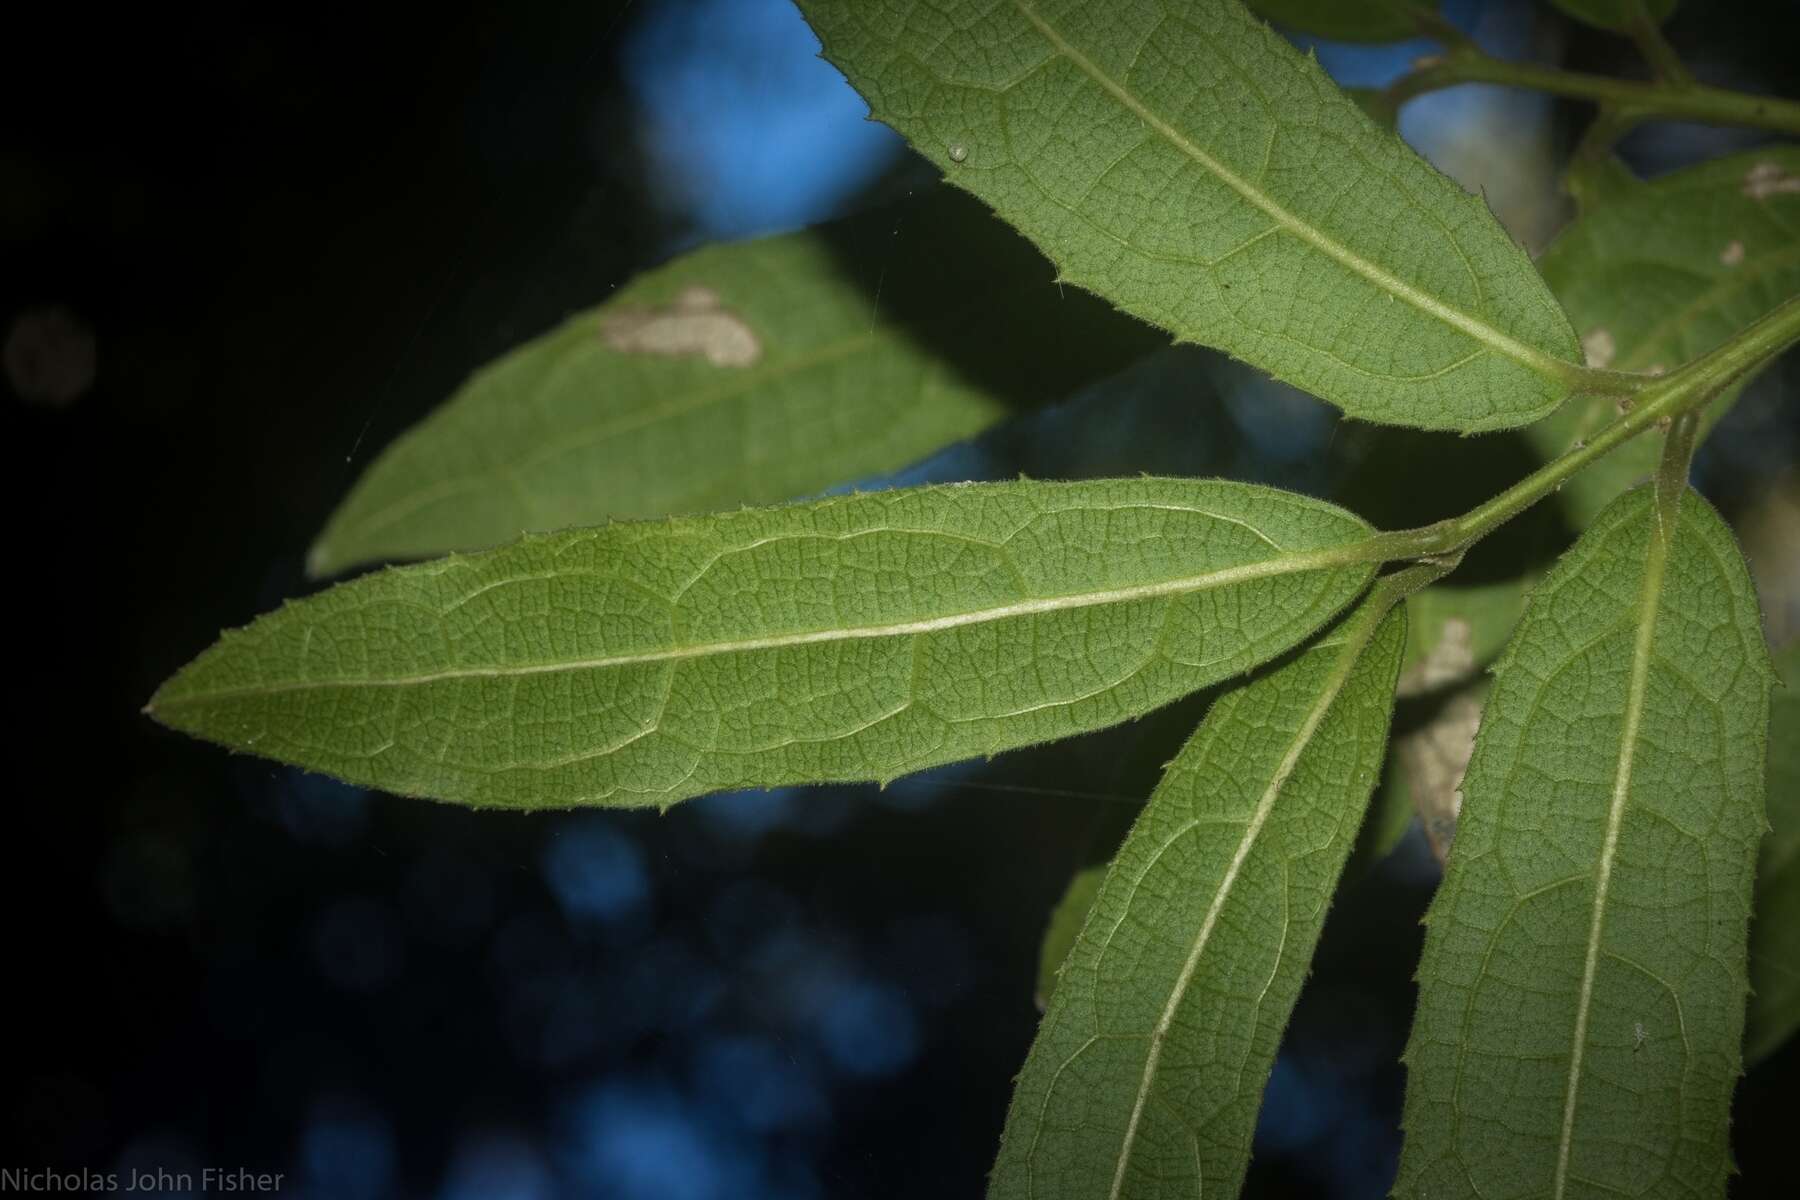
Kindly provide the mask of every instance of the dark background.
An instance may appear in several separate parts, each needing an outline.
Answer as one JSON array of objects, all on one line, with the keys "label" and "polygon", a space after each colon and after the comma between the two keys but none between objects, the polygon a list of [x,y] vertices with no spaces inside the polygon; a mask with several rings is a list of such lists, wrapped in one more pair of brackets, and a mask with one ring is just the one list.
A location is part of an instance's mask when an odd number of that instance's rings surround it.
[{"label": "dark background", "polygon": [[[427,15],[273,7],[237,12],[10,11],[0,55],[0,327],[54,308],[79,383],[83,329],[95,349],[92,385],[50,404],[13,381],[3,399],[13,535],[7,592],[14,700],[5,890],[5,1167],[180,1172],[211,1165],[285,1172],[284,1195],[519,1200],[568,1195],[644,1198],[976,1196],[991,1160],[1011,1082],[1033,1034],[1036,942],[1073,866],[1106,852],[1199,710],[1194,703],[1115,733],[889,789],[835,788],[713,798],[653,814],[478,814],[375,795],[178,738],[137,713],[156,684],[229,627],[310,589],[301,568],[307,543],[368,459],[482,363],[690,243],[800,225],[930,181],[828,69],[781,0],[644,0],[636,5],[438,6]],[[1379,1196],[1392,1178],[1412,973],[1435,867],[1416,838],[1342,894],[1268,1094],[1251,1192]],[[1190,389],[1146,384],[1102,410],[1080,404],[926,469],[926,474],[1206,469],[1329,492],[1346,445],[1328,411],[1195,353],[1185,365],[1221,402],[1196,412]],[[1707,81],[1795,94],[1795,5],[1688,3],[1670,35]],[[1729,512],[1752,504],[1794,445],[1793,364],[1763,382],[1711,448],[1700,478]],[[1461,3],[1451,12],[1503,50],[1631,75],[1630,48],[1522,5]],[[1735,1127],[1743,1195],[1786,1194],[1786,1095],[1800,1061],[1792,1045],[1742,1084]],[[1409,109],[1407,134],[1431,149],[1485,103],[1556,148],[1578,133],[1585,109],[1468,89]],[[1649,173],[1747,144],[1744,135],[1668,125],[1632,138],[1631,159]],[[1348,81],[1389,76],[1422,49],[1320,50]]]}]

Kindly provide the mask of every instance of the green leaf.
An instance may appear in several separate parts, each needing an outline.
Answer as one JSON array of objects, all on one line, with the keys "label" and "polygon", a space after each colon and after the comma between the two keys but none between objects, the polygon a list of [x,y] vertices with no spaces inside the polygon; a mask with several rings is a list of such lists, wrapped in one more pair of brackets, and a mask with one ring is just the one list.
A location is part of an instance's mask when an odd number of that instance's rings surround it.
[{"label": "green leaf", "polygon": [[699,249],[635,279],[613,297],[482,369],[442,407],[386,450],[360,479],[312,548],[309,569],[320,576],[366,561],[425,557],[508,542],[521,533],[780,501],[902,466],[988,426],[1014,409],[1055,397],[1154,348],[1163,339],[1079,293],[1063,295],[1041,255],[970,200],[942,187],[923,199],[797,234]]},{"label": "green leaf", "polygon": [[1609,153],[1590,158],[1580,158],[1570,163],[1563,177],[1563,187],[1574,200],[1580,217],[1587,217],[1600,207],[1636,198],[1645,184],[1617,155]]},{"label": "green leaf", "polygon": [[1800,1028],[1800,642],[1794,642],[1775,656],[1776,670],[1783,684],[1772,699],[1767,770],[1767,807],[1771,831],[1764,837],[1759,858],[1755,911],[1749,942],[1749,971],[1752,994],[1746,1018],[1745,1056],[1748,1064],[1768,1056]]},{"label": "green leaf", "polygon": [[1616,32],[1627,31],[1640,10],[1658,25],[1668,19],[1677,6],[1679,0],[1551,0],[1554,6],[1569,16],[1595,27]]},{"label": "green leaf", "polygon": [[1023,482],[926,488],[528,538],[501,550],[376,573],[291,605],[222,640],[162,687],[148,708],[162,722],[202,737],[390,791],[484,806],[661,805],[718,789],[877,779],[1112,725],[1250,668],[1307,636],[1360,591],[1372,573],[1368,526],[1343,510],[1300,496],[1228,482],[1142,479],[1071,484]]},{"label": "green leaf", "polygon": [[1578,348],[1569,325],[1532,266],[1483,206],[1370,121],[1312,62],[1233,0],[1192,0],[1175,8],[1144,0],[1112,4],[958,0],[933,5],[871,5],[858,0],[800,0],[829,57],[870,101],[873,113],[1040,246],[1068,279],[1187,340],[1218,346],[1367,420],[1465,432],[1512,426],[1545,415],[1567,396]]},{"label": "green leaf", "polygon": [[1402,667],[1401,695],[1415,695],[1466,681],[1498,655],[1509,640],[1524,609],[1526,594],[1534,579],[1527,575],[1466,585],[1455,579],[1439,582],[1407,597],[1408,640]]},{"label": "green leaf", "polygon": [[1285,665],[1223,695],[1176,758],[1117,855],[1066,966],[1014,1094],[988,1197],[1118,1197],[1235,1194],[1244,1174],[1262,1090],[1381,762],[1404,632],[1404,613],[1373,597],[1335,632]]},{"label": "green leaf", "polygon": [[1047,1008],[1055,992],[1059,977],[1097,896],[1107,870],[1107,863],[1098,863],[1077,871],[1050,916],[1041,946],[1035,998],[1040,1010]]},{"label": "green leaf", "polygon": [[1746,922],[1762,807],[1762,754],[1770,677],[1755,594],[1732,536],[1714,512],[1691,491],[1658,505],[1651,489],[1638,489],[1608,507],[1532,596],[1518,632],[1499,664],[1463,792],[1461,819],[1445,879],[1431,908],[1411,1044],[1399,1196],[1722,1196],[1728,1167],[1727,1124],[1742,1035]]},{"label": "green leaf", "polygon": [[[1538,264],[1582,336],[1592,364],[1630,371],[1670,370],[1716,347],[1800,290],[1800,189],[1779,184],[1800,178],[1800,147],[1770,146],[1682,171],[1645,185],[1616,190],[1559,236]],[[1649,476],[1655,467],[1656,441],[1640,437],[1571,479],[1560,495],[1566,512],[1579,529],[1622,491]],[[1591,397],[1577,399],[1525,432],[1543,457],[1554,457],[1595,432],[1618,415],[1614,399]],[[1717,419],[1737,396],[1735,387],[1709,408],[1708,423]]]},{"label": "green leaf", "polygon": [[1248,0],[1248,7],[1266,19],[1303,32],[1334,40],[1354,42],[1382,42],[1408,39],[1421,34],[1415,12],[1421,9],[1430,12],[1430,6],[1408,0]]},{"label": "green leaf", "polygon": [[1480,672],[1504,647],[1522,613],[1530,575],[1470,585],[1452,581],[1440,582],[1407,597],[1408,635],[1397,692],[1400,701],[1384,780],[1371,806],[1371,817],[1358,843],[1357,865],[1367,866],[1393,850],[1416,814],[1433,852],[1442,862],[1454,837],[1462,782],[1486,698],[1487,682]]}]

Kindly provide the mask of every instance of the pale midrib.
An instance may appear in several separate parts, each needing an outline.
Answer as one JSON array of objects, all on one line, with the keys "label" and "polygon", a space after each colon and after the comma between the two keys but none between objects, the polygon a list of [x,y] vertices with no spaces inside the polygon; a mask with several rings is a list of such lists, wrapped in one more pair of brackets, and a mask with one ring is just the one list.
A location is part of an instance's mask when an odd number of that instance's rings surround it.
[{"label": "pale midrib", "polygon": [[1639,613],[1621,737],[1621,750],[1610,801],[1604,838],[1596,868],[1594,898],[1582,977],[1578,996],[1568,1080],[1559,1134],[1553,1197],[1559,1200],[1565,1195],[1588,1027],[1612,871],[1633,772],[1636,745],[1642,722],[1661,589],[1671,541],[1676,535],[1675,529],[1663,529],[1660,518],[1652,529],[1645,565],[1645,578],[1638,604]]},{"label": "pale midrib", "polygon": [[1546,353],[1420,290],[1367,259],[1296,216],[1271,197],[1215,159],[1155,113],[1122,84],[1112,78],[1067,41],[1023,0],[1012,0],[1020,13],[1037,28],[1055,49],[1158,134],[1294,236],[1432,318],[1454,327],[1479,343],[1549,379],[1563,380],[1582,369],[1576,364]]},{"label": "pale midrib", "polygon": [[1369,542],[1308,552],[1152,583],[1037,598],[919,620],[772,635],[554,662],[501,666],[457,668],[411,675],[353,679],[324,678],[232,687],[154,699],[147,712],[236,698],[345,687],[409,687],[461,679],[518,677],[602,669],[826,643],[925,634],[1033,615],[1188,594],[1239,583],[1313,570],[1372,563],[1380,556]]},{"label": "pale midrib", "polygon": [[1109,1200],[1121,1197],[1140,1121],[1148,1105],[1163,1048],[1180,1005],[1194,977],[1228,897],[1279,796],[1352,671],[1382,613],[1365,620],[1362,635],[1349,638],[1321,696],[1302,723],[1259,801],[1212,899],[1170,995],[1153,1030],[1139,1088],[1128,1121],[1115,1172],[1108,1193]]}]

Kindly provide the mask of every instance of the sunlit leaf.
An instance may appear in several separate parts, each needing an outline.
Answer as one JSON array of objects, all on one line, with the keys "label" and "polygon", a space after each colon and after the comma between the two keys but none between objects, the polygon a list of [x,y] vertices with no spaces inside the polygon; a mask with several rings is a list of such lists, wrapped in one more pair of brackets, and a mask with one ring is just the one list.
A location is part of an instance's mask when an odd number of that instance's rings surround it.
[{"label": "sunlit leaf", "polygon": [[[1771,146],[1698,166],[1647,184],[1615,191],[1567,229],[1545,253],[1538,264],[1572,319],[1593,364],[1631,371],[1671,369],[1714,348],[1800,290],[1800,187],[1771,186],[1783,179],[1800,179],[1800,147]],[[1652,439],[1636,439],[1569,480],[1559,499],[1578,527],[1585,527],[1606,503],[1653,471],[1657,446]],[[1582,396],[1525,432],[1544,457],[1560,454],[1617,416],[1615,400]],[[1709,410],[1715,420],[1738,394],[1734,388]]]},{"label": "sunlit leaf", "polygon": [[1750,934],[1749,971],[1752,993],[1746,1017],[1745,1057],[1751,1064],[1773,1052],[1800,1028],[1800,642],[1793,643],[1774,657],[1782,685],[1772,698],[1767,770],[1767,810],[1771,831],[1765,835],[1759,857],[1754,916]]},{"label": "sunlit leaf", "polygon": [[988,1196],[1051,1198],[1234,1194],[1243,1176],[1263,1087],[1381,763],[1404,632],[1403,613],[1386,615],[1373,598],[1328,636],[1285,665],[1223,695],[1174,761],[1118,853],[1066,964],[1014,1095]]},{"label": "sunlit leaf", "polygon": [[1722,1195],[1728,1166],[1727,1125],[1744,1021],[1745,931],[1762,809],[1762,757],[1770,675],[1752,583],[1728,529],[1691,491],[1660,504],[1643,488],[1613,503],[1534,592],[1517,634],[1500,662],[1463,792],[1463,809],[1445,880],[1430,911],[1415,1024],[1407,1053],[1406,1145],[1395,1195],[1437,1199],[1454,1196]]},{"label": "sunlit leaf", "polygon": [[1143,0],[874,5],[857,0],[801,0],[828,56],[870,101],[874,114],[1040,246],[1067,278],[1187,340],[1218,346],[1367,420],[1440,429],[1483,430],[1519,424],[1546,414],[1566,396],[1578,350],[1568,323],[1531,265],[1485,207],[1380,129],[1305,56],[1233,0],[1198,0],[1174,6]]},{"label": "sunlit leaf", "polygon": [[159,690],[148,711],[176,729],[390,791],[487,806],[660,805],[713,790],[840,780],[888,780],[909,771],[1113,725],[1256,665],[1308,635],[1357,594],[1371,575],[1367,525],[1339,508],[1292,494],[1226,482],[1144,479],[1073,484],[1019,483],[926,488],[528,538],[498,551],[380,572],[286,607],[223,639]]},{"label": "sunlit leaf", "polygon": [[1058,397],[1161,343],[1155,332],[1051,281],[1051,268],[1033,248],[967,198],[945,187],[922,199],[806,232],[697,250],[636,278],[606,301],[483,368],[440,409],[397,441],[370,466],[318,538],[308,565],[317,576],[367,561],[425,557],[508,542],[522,533],[784,500],[901,467],[1020,408]]}]

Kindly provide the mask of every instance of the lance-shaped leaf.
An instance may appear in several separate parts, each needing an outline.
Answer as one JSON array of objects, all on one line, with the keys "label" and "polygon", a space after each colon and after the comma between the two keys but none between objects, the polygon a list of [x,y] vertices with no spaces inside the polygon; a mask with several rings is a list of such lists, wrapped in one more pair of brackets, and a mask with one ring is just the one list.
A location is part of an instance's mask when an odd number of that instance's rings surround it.
[{"label": "lance-shaped leaf", "polygon": [[1404,615],[1373,596],[1332,634],[1281,667],[1223,695],[1170,767],[1115,859],[1062,974],[1014,1095],[990,1189],[990,1198],[1233,1196],[1247,1166],[1261,1093],[1381,762],[1405,629]]},{"label": "lance-shaped leaf", "polygon": [[1142,480],[961,485],[833,498],[808,504],[533,537],[497,551],[375,573],[284,608],[225,638],[165,684],[148,707],[164,723],[215,741],[395,792],[486,806],[663,805],[712,790],[843,780],[888,780],[909,771],[1112,725],[1254,666],[1305,637],[1357,594],[1371,575],[1368,526],[1341,509],[1296,495],[1224,481]]},{"label": "lance-shaped leaf", "polygon": [[902,467],[1003,417],[1115,369],[1161,342],[1153,331],[1053,285],[1051,268],[1033,248],[964,196],[943,188],[923,199],[796,234],[700,249],[638,277],[606,301],[481,370],[441,408],[384,452],[360,479],[317,540],[308,564],[316,576],[372,560],[420,558],[508,542],[521,533],[781,501]]},{"label": "lance-shaped leaf", "polygon": [[1748,1064],[1767,1056],[1800,1029],[1800,644],[1797,640],[1774,657],[1781,684],[1772,700],[1767,771],[1767,806],[1770,831],[1765,835],[1760,853],[1749,952],[1749,971],[1752,993],[1746,1017],[1745,1056]]},{"label": "lance-shaped leaf", "polygon": [[1039,245],[1068,279],[1187,340],[1218,346],[1367,420],[1469,432],[1520,424],[1547,413],[1567,395],[1578,349],[1569,324],[1527,259],[1485,208],[1376,125],[1311,62],[1234,0],[1083,2],[1056,0],[879,5],[853,0],[800,0],[829,57],[870,101],[873,113]]},{"label": "lance-shaped leaf", "polygon": [[1457,839],[1429,920],[1415,1023],[1407,1054],[1406,1145],[1395,1195],[1409,1197],[1722,1196],[1728,1166],[1727,1113],[1739,1066],[1745,990],[1745,930],[1762,809],[1763,753],[1770,675],[1755,595],[1730,531],[1696,494],[1674,490],[1660,506],[1649,488],[1627,493],[1606,510],[1533,594],[1514,640],[1500,661],[1467,777]]},{"label": "lance-shaped leaf", "polygon": [[[1716,347],[1800,290],[1800,147],[1772,146],[1704,164],[1644,185],[1626,184],[1560,235],[1538,264],[1569,314],[1594,365],[1639,372],[1670,370]],[[1636,439],[1570,479],[1559,497],[1576,526],[1584,528],[1609,501],[1653,472],[1657,447],[1654,439]],[[1582,396],[1525,432],[1543,457],[1559,455],[1618,416],[1615,400]],[[1738,395],[1734,387],[1708,410],[1715,420]]]}]

